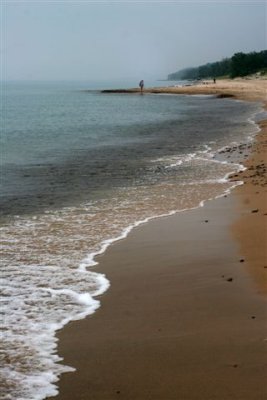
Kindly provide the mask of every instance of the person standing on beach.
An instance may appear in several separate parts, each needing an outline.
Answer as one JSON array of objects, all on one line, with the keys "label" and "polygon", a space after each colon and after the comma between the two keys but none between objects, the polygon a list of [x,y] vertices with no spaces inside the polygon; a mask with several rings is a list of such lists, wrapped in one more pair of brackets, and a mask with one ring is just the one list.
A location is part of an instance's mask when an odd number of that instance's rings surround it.
[{"label": "person standing on beach", "polygon": [[141,92],[143,92],[144,82],[144,80],[142,80],[139,82],[139,86],[141,90]]}]

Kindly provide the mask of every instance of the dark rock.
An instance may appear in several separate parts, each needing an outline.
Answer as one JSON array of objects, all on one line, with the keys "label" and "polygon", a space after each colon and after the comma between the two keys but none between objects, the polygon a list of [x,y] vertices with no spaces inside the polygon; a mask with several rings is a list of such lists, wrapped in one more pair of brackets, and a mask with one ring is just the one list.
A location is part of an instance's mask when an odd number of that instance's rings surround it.
[{"label": "dark rock", "polygon": [[220,93],[222,94],[218,94],[217,97],[218,98],[230,98],[234,97],[234,95],[226,93]]}]

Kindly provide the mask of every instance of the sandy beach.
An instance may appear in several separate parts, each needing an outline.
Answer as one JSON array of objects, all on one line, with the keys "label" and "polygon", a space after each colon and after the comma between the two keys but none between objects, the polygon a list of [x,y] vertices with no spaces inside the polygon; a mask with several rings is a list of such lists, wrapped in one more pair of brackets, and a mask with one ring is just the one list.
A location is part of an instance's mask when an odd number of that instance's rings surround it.
[{"label": "sandy beach", "polygon": [[[198,83],[185,86],[173,86],[154,88],[144,88],[143,92],[144,94],[149,93],[158,94],[162,93],[171,94],[186,94],[190,95],[207,94],[215,95],[223,97],[234,97],[242,100],[255,101],[266,101],[267,79],[245,79],[237,78],[233,80],[227,79],[217,80],[215,84],[211,81],[203,81],[206,83]],[[140,88],[133,88],[131,89],[121,89],[107,90],[101,91],[107,93],[127,93],[131,94],[136,93],[140,93]]]},{"label": "sandy beach", "polygon": [[[64,364],[74,367],[77,371],[60,376],[58,400],[110,400],[114,399],[135,400],[259,400],[267,398],[266,317],[267,270],[266,241],[267,205],[266,199],[267,181],[266,170],[267,122],[263,120],[259,134],[251,146],[239,147],[240,160],[248,169],[231,177],[232,180],[244,181],[243,185],[237,187],[228,195],[205,203],[204,207],[151,221],[133,230],[126,239],[114,244],[98,259],[97,271],[105,274],[111,283],[111,287],[101,298],[101,307],[96,313],[83,320],[71,323],[58,333],[58,352],[64,359]],[[267,80],[238,80],[218,80],[216,84],[150,89],[145,89],[145,93],[202,94],[214,94],[220,96],[232,96],[240,100],[261,101],[266,108]]]}]

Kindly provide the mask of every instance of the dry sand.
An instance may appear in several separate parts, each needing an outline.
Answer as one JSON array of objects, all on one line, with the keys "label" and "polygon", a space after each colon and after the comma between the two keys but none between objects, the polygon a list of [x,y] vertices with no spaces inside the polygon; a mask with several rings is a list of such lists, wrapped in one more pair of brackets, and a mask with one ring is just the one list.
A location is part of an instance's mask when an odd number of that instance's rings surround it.
[{"label": "dry sand", "polygon": [[[231,179],[243,179],[245,184],[236,188],[230,195],[207,203],[202,208],[155,220],[132,231],[128,238],[110,247],[104,255],[98,258],[99,264],[96,271],[105,273],[111,282],[111,287],[101,298],[101,308],[93,315],[84,320],[71,323],[59,333],[59,352],[64,358],[64,363],[75,367],[77,372],[61,375],[58,400],[110,400],[114,399],[137,400],[257,400],[267,399],[266,370],[266,278],[267,273],[266,244],[266,223],[267,219],[266,190],[266,136],[266,121],[246,164],[249,169]],[[250,100],[265,100],[267,81],[229,82],[221,82],[208,88],[224,94],[234,94]]]}]

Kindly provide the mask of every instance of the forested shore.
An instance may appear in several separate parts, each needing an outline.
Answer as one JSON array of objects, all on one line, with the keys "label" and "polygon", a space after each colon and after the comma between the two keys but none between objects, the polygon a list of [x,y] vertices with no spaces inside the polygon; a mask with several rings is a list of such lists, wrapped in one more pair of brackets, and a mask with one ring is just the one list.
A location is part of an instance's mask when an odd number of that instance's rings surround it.
[{"label": "forested shore", "polygon": [[209,78],[211,77],[216,78],[224,76],[230,78],[241,77],[256,73],[258,72],[263,75],[267,73],[267,49],[259,52],[243,53],[242,52],[236,53],[230,58],[226,58],[221,61],[210,63],[205,64],[198,67],[190,68],[183,69],[174,73],[168,74],[168,80],[177,80],[196,79]]}]

